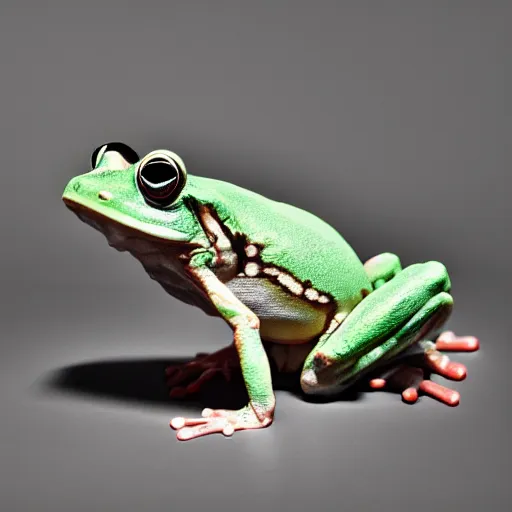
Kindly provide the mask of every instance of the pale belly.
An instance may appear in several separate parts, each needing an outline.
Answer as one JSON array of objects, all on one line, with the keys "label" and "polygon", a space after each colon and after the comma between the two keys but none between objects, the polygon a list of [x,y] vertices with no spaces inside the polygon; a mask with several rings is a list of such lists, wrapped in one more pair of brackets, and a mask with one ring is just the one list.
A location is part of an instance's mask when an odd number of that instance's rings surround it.
[{"label": "pale belly", "polygon": [[305,301],[265,278],[237,277],[225,283],[238,299],[250,308],[260,319],[260,333],[263,340],[286,344],[306,343],[320,336],[325,330],[332,316],[332,304],[314,304]]}]

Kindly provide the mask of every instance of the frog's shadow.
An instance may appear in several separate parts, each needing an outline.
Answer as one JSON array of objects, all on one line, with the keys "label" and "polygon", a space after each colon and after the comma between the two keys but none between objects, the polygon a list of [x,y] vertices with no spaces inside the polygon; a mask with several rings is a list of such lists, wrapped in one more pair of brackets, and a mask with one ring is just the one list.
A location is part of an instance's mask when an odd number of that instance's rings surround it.
[{"label": "frog's shadow", "polygon": [[[241,372],[234,372],[229,382],[219,375],[204,383],[198,393],[189,397],[177,399],[170,397],[164,371],[168,366],[184,364],[191,358],[180,358],[168,359],[160,358],[158,359],[138,359],[95,361],[68,366],[55,370],[44,377],[40,383],[39,390],[48,393],[62,393],[85,397],[96,397],[109,400],[130,402],[159,407],[177,407],[197,410],[203,407],[238,409],[247,403],[248,399]],[[368,388],[357,384],[340,394],[325,399],[306,396],[300,387],[298,374],[281,374],[273,371],[273,383],[275,391],[285,391],[309,402],[321,402],[337,400],[348,401],[357,401]]]},{"label": "frog's shadow", "polygon": [[[182,365],[193,358],[156,359],[135,359],[95,361],[68,366],[53,371],[42,380],[39,390],[48,393],[63,393],[85,397],[95,396],[102,399],[139,403],[145,406],[187,408],[197,411],[203,407],[237,409],[248,403],[248,397],[240,370],[232,372],[230,381],[219,375],[203,383],[199,392],[186,398],[176,399],[170,397],[166,379],[165,371],[168,366]],[[368,380],[383,370],[385,366],[368,373],[366,379],[361,379],[342,392],[332,396],[309,396],[304,394],[300,386],[300,372],[286,374],[277,372],[272,361],[270,361],[274,390],[287,392],[305,401],[313,403],[321,403],[337,401],[358,401],[372,391],[368,384]],[[422,354],[417,347],[411,347],[387,364],[392,367],[399,362],[421,367]],[[430,372],[426,370],[425,378],[429,378]]]}]

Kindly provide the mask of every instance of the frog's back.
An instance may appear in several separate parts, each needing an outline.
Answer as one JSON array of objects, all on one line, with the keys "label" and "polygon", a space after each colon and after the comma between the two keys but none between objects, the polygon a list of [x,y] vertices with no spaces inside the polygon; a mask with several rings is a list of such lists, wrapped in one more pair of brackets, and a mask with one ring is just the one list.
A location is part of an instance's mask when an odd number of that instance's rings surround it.
[{"label": "frog's back", "polygon": [[340,303],[353,306],[371,286],[360,260],[352,248],[334,228],[313,214],[288,204],[275,201],[256,193],[226,182],[190,175],[187,187],[199,201],[213,206],[222,222],[234,233],[241,233],[246,236],[248,241],[261,247],[260,257],[264,264],[278,267],[286,270],[302,283],[310,283],[313,288],[332,297]]}]

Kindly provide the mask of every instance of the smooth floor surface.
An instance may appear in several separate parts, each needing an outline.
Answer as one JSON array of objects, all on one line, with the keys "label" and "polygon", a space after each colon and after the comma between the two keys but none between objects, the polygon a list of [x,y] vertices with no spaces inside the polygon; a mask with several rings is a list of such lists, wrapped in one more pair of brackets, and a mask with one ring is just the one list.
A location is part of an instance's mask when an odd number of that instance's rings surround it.
[{"label": "smooth floor surface", "polygon": [[153,282],[147,288],[163,300],[147,299],[154,309],[139,316],[129,313],[138,309],[141,297],[131,290],[67,289],[28,292],[22,303],[12,303],[3,309],[9,348],[4,350],[0,370],[2,413],[2,499],[4,510],[161,510],[202,510],[214,501],[227,510],[261,510],[261,500],[271,511],[293,505],[296,510],[310,510],[322,502],[322,510],[339,510],[340,503],[354,510],[483,510],[501,510],[499,503],[507,499],[510,465],[508,437],[510,430],[506,377],[508,363],[500,359],[500,348],[509,335],[492,318],[500,312],[487,310],[488,317],[477,317],[478,300],[466,301],[449,326],[462,333],[478,331],[483,350],[455,358],[468,366],[468,379],[453,386],[461,392],[461,404],[453,409],[424,396],[414,405],[405,405],[397,395],[380,392],[364,393],[349,400],[325,404],[309,403],[289,391],[277,391],[278,406],[274,424],[265,430],[235,433],[232,439],[217,435],[180,443],[167,425],[172,416],[200,413],[201,404],[168,402],[163,374],[166,363],[223,346],[230,333],[223,323],[182,305],[171,305]]}]

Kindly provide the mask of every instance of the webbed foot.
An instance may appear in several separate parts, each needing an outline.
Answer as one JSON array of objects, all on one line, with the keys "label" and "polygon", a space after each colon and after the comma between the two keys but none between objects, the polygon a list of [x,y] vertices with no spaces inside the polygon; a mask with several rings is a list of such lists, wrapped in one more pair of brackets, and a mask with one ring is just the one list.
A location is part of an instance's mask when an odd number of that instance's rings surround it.
[{"label": "webbed foot", "polygon": [[403,400],[408,403],[415,403],[418,399],[420,391],[450,406],[457,406],[460,401],[460,395],[457,391],[439,384],[425,377],[425,372],[437,374],[450,380],[460,381],[465,379],[467,374],[466,368],[463,364],[451,361],[449,357],[439,350],[463,352],[475,351],[479,349],[479,340],[472,336],[459,337],[449,330],[440,334],[435,342],[427,341],[418,342],[423,351],[422,368],[403,364],[390,369],[369,381],[370,387],[375,390],[384,388],[397,390],[401,392]]},{"label": "webbed foot", "polygon": [[273,409],[265,411],[261,410],[257,412],[255,407],[250,404],[239,410],[203,409],[201,418],[189,418],[177,417],[171,420],[170,424],[171,428],[177,430],[177,439],[182,440],[188,440],[215,433],[221,433],[227,436],[231,436],[236,430],[245,430],[263,428],[271,424],[273,419]]}]

